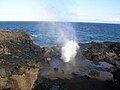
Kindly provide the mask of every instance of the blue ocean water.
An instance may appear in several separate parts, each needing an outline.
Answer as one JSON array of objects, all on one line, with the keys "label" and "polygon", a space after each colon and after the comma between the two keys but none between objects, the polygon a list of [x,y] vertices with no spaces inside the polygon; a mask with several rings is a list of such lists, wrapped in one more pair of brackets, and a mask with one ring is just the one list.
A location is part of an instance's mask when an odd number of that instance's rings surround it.
[{"label": "blue ocean water", "polygon": [[[77,41],[80,42],[84,43],[93,41],[98,42],[109,41],[120,42],[120,24],[113,24],[97,23],[86,23],[70,22],[57,22],[64,25],[65,23],[66,25],[66,26],[64,30],[68,31],[70,35],[70,37],[73,33],[73,30],[75,34],[73,35],[76,35]],[[0,30],[4,30],[17,31],[24,31],[31,35],[32,37],[33,35],[33,39],[35,43],[41,46],[52,46],[57,44],[59,42],[57,41],[60,34],[59,33],[57,30],[55,30],[53,22],[0,22]],[[66,27],[72,27],[72,31],[71,33],[71,28],[67,28],[66,30]]]}]

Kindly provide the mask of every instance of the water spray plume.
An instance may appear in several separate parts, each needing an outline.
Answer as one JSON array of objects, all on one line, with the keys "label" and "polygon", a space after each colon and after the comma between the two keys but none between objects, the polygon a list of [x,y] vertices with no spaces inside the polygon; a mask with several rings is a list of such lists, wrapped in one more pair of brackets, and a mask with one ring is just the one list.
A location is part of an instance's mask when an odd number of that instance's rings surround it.
[{"label": "water spray plume", "polygon": [[[55,25],[57,29],[55,30],[58,30],[59,34],[60,32],[60,37],[59,37],[62,44],[61,53],[61,58],[62,58],[64,62],[69,62],[74,59],[77,53],[77,51],[79,48],[79,47],[78,43],[74,40],[73,41],[74,37],[76,37],[75,33],[71,32],[74,31],[72,29],[74,28],[71,29],[70,27],[68,31],[66,28],[71,26],[67,25],[64,26],[66,27],[63,27],[59,24],[58,23],[54,23],[54,25]],[[70,34],[74,34],[75,35],[70,35]],[[69,31],[69,33],[66,32]]]},{"label": "water spray plume", "polygon": [[71,40],[70,40],[66,42],[65,45],[64,44],[61,50],[62,58],[64,61],[64,62],[68,62],[73,59],[74,59],[77,53],[77,51],[79,47],[79,46],[75,41]]}]

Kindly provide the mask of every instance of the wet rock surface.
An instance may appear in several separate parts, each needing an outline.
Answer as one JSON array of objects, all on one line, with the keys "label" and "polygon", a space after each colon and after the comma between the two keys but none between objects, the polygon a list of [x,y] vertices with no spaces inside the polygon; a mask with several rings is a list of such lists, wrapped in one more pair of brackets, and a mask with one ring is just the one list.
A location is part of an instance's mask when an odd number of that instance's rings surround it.
[{"label": "wet rock surface", "polygon": [[119,90],[120,88],[120,43],[118,42],[107,42],[95,43],[95,42],[80,44],[80,49],[78,52],[78,54],[74,60],[68,63],[64,63],[61,59],[60,47],[56,46],[57,47],[42,47],[42,48],[34,44],[31,37],[27,34],[24,32],[16,32],[4,31],[0,31],[0,84],[0,89],[5,90],[74,90],[72,89],[79,90]]}]

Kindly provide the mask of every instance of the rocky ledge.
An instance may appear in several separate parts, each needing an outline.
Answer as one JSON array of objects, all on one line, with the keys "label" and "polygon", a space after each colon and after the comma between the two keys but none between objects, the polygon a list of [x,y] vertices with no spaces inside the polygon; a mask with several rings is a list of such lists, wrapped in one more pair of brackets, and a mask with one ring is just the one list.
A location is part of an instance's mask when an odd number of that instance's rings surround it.
[{"label": "rocky ledge", "polygon": [[120,88],[120,42],[103,42],[99,43],[91,42],[92,43],[80,44],[83,56],[89,60],[93,61],[93,63],[98,64],[100,63],[98,62],[104,61],[108,63],[113,65],[113,69],[112,67],[113,70],[111,72],[113,75],[113,79],[112,84],[113,82],[112,86],[113,85],[115,90],[119,90]]},{"label": "rocky ledge", "polygon": [[120,61],[119,63],[120,59],[120,42],[103,42],[99,43],[91,42],[93,43],[85,44],[81,44],[83,55],[88,59],[94,62],[95,63],[97,63],[101,61],[106,61],[113,64],[114,65],[118,66],[119,68],[120,64]]},{"label": "rocky ledge", "polygon": [[[118,42],[107,42],[95,43],[95,42],[80,44],[80,49],[78,55],[78,57],[81,52],[82,56],[88,60],[92,61],[96,65],[100,63],[98,62],[104,61],[108,63],[113,65],[113,69],[109,72],[113,74],[113,80],[109,81],[110,85],[109,87],[108,81],[104,80],[99,80],[96,78],[94,78],[87,76],[80,76],[73,72],[72,74],[73,78],[64,78],[56,77],[57,75],[60,76],[59,73],[54,76],[54,75],[43,77],[42,78],[41,74],[44,68],[41,66],[48,67],[52,65],[51,63],[54,59],[55,58],[60,58],[60,47],[54,47],[48,48],[50,47],[45,47],[41,48],[33,43],[32,37],[30,37],[27,33],[23,32],[22,32],[1,31],[0,32],[0,89],[7,90],[40,90],[38,89],[45,90],[52,90],[67,89],[69,90],[74,88],[75,85],[76,89],[89,90],[97,89],[101,90],[105,89],[114,89],[119,90],[120,86],[120,43]],[[93,76],[97,78],[98,73],[93,71],[89,73]],[[55,73],[56,72],[60,72],[58,68],[54,68]],[[65,74],[64,70],[62,70],[62,74]],[[87,88],[86,85],[90,87],[91,88]],[[70,85],[74,85],[73,87]],[[93,86],[97,85],[96,86],[96,87]]]},{"label": "rocky ledge", "polygon": [[40,50],[38,46],[34,45],[32,39],[29,35],[24,32],[18,32],[4,31],[0,31],[0,90],[2,89],[19,90],[32,90],[30,89],[34,88],[34,84],[38,77],[40,69],[40,62],[38,62],[34,61],[35,57],[39,58],[41,57],[36,54],[38,54],[37,52],[41,53],[43,51],[38,51]]},{"label": "rocky ledge", "polygon": [[32,37],[27,34],[28,33],[22,32],[4,31],[0,31],[0,90],[2,89],[5,90],[32,90],[36,85],[36,83],[35,83],[39,78],[40,75],[41,63],[49,63],[53,56],[56,57],[58,54],[58,52],[55,53],[53,49],[55,47],[51,48],[45,47],[41,48],[33,43]]},{"label": "rocky ledge", "polygon": [[21,64],[12,63],[5,61],[1,60],[0,63],[0,89],[20,90],[32,90],[30,89],[34,88],[34,84],[38,77],[40,69],[39,68],[40,63],[39,62],[35,62],[31,61],[27,63],[28,62],[20,63]]}]

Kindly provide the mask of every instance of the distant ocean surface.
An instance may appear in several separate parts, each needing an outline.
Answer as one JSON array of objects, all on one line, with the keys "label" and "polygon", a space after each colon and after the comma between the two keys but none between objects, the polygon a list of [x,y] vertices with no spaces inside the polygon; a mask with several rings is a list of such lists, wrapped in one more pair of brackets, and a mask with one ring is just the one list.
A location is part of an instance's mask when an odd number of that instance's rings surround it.
[{"label": "distant ocean surface", "polygon": [[[116,42],[120,42],[120,24],[112,24],[96,23],[85,23],[71,22],[73,23],[69,22],[65,22],[71,25],[76,33],[77,41],[83,43],[94,41],[96,42],[111,41]],[[59,35],[56,30],[56,32],[52,29],[54,29],[53,26],[51,28],[51,25],[55,25],[51,23],[54,23],[52,22],[0,22],[0,30],[4,30],[17,31],[24,31],[31,35],[32,37],[33,35],[33,39],[36,44],[42,46],[52,46],[57,44],[56,40]],[[60,23],[62,23],[61,21]]]}]

